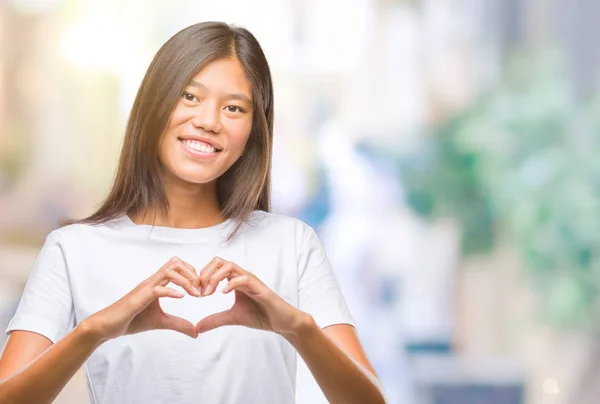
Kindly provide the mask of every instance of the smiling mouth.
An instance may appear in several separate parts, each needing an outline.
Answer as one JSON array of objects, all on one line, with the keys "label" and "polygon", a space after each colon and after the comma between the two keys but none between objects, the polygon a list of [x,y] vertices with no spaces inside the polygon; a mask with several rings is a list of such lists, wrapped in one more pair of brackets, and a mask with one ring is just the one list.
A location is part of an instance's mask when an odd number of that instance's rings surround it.
[{"label": "smiling mouth", "polygon": [[220,152],[221,150],[217,149],[210,144],[195,140],[178,138],[178,141],[186,148],[194,152],[200,153],[211,154]]}]

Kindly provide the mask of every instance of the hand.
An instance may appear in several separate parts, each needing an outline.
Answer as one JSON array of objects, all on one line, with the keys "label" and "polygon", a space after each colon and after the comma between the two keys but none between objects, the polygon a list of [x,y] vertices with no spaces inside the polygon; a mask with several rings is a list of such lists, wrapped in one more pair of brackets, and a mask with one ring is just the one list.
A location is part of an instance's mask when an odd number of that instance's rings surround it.
[{"label": "hand", "polygon": [[199,274],[200,286],[203,295],[207,296],[214,293],[218,284],[225,278],[230,281],[221,293],[229,293],[235,290],[235,304],[228,310],[210,315],[198,322],[195,328],[199,334],[226,325],[241,325],[251,328],[275,332],[284,336],[295,332],[305,319],[306,314],[289,304],[270,289],[253,274],[243,269],[234,263],[216,256]]},{"label": "hand", "polygon": [[90,327],[102,341],[116,338],[122,335],[133,334],[155,329],[169,329],[180,332],[194,338],[198,336],[195,326],[190,322],[182,318],[164,313],[158,299],[162,297],[181,298],[185,295],[172,288],[166,286],[169,282],[181,286],[188,294],[198,297],[200,294],[198,290],[199,279],[194,268],[179,258],[175,257],[170,260],[153,275],[141,283],[130,292],[119,300],[106,308],[94,314],[86,319]]}]

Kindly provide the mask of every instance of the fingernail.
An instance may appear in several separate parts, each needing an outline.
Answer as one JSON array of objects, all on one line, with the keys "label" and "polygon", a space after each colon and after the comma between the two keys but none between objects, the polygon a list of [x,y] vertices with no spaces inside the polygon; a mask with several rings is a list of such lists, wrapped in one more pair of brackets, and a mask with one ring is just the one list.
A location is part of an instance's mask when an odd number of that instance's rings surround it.
[{"label": "fingernail", "polygon": [[207,294],[211,293],[212,289],[212,285],[208,285],[204,292],[204,295],[209,295]]},{"label": "fingernail", "polygon": [[200,293],[198,289],[194,287],[192,287],[193,292],[194,290],[195,296],[200,296]]}]

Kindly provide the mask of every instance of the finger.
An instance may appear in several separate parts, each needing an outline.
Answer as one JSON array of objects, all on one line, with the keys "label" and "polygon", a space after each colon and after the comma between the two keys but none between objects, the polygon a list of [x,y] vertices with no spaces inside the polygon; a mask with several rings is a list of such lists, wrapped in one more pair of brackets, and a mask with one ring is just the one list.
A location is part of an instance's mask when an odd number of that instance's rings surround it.
[{"label": "finger", "polygon": [[191,276],[191,280],[194,287],[199,288],[199,284],[200,284],[198,273],[194,266],[193,266],[187,262],[182,260],[181,262],[184,267],[188,269],[187,273]]},{"label": "finger", "polygon": [[[187,271],[187,267],[180,265],[184,261],[177,257],[173,257],[169,260],[158,270],[148,279],[149,282],[155,284],[164,280],[163,273],[168,269],[177,267],[182,266],[181,272]],[[192,279],[194,274],[190,274]]]},{"label": "finger", "polygon": [[168,297],[177,298],[181,298],[185,296],[184,294],[172,288],[163,286],[162,286],[157,285],[153,287],[153,297],[155,298]]},{"label": "finger", "polygon": [[203,291],[203,295],[206,295],[205,290],[209,283],[210,278],[213,274],[215,272],[223,265],[228,262],[220,257],[215,257],[199,272],[199,288]]},{"label": "finger", "polygon": [[272,290],[270,289],[256,277],[250,273],[247,272],[238,276],[231,278],[227,285],[222,289],[222,293],[226,294],[233,290],[237,290],[245,294],[257,302],[267,304],[273,298],[274,294]]},{"label": "finger", "polygon": [[180,332],[189,336],[193,338],[197,338],[198,334],[195,326],[190,322],[180,317],[168,314],[165,314],[160,323],[158,324],[157,329],[168,329]]},{"label": "finger", "polygon": [[233,290],[242,288],[246,286],[248,286],[249,278],[247,275],[241,275],[230,280],[226,286],[222,289],[222,293],[226,294],[227,293],[231,292]]},{"label": "finger", "polygon": [[188,278],[194,287],[197,287],[199,282],[198,278],[198,274],[196,272],[195,268],[188,263],[178,257],[174,257],[164,266],[164,270],[172,269],[180,273],[187,278]]},{"label": "finger", "polygon": [[239,325],[236,319],[230,309],[225,311],[216,313],[206,317],[196,324],[196,330],[198,334],[206,332],[223,326],[230,325]]},{"label": "finger", "polygon": [[189,279],[188,279],[178,272],[171,268],[167,268],[163,273],[164,278],[159,284],[160,286],[164,286],[170,282],[182,287],[192,296],[199,296],[200,292],[193,286]]},{"label": "finger", "polygon": [[141,288],[137,288],[132,291],[122,299],[127,299],[133,307],[134,312],[137,314],[152,302],[158,298],[164,297],[181,298],[185,296],[183,293],[172,288],[159,285],[155,285],[151,287],[142,289]]},{"label": "finger", "polygon": [[209,279],[209,283],[205,290],[203,294],[204,296],[212,294],[216,289],[219,283],[224,279],[230,279],[236,275],[235,269],[233,263],[228,262],[215,272],[213,274]]}]

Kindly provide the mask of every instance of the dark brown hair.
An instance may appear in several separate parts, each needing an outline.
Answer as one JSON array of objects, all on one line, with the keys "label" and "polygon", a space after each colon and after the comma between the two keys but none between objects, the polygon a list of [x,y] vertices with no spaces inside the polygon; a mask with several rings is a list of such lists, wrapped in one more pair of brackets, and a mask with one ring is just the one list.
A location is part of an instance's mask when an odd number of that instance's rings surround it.
[{"label": "dark brown hair", "polygon": [[99,224],[126,214],[133,215],[153,205],[165,212],[170,208],[164,190],[158,153],[160,138],[168,123],[170,116],[189,81],[208,63],[221,58],[236,58],[244,68],[252,88],[254,106],[252,128],[244,153],[217,181],[217,192],[223,219],[233,218],[238,223],[229,237],[234,235],[253,210],[270,211],[270,179],[273,129],[273,91],[270,70],[265,56],[256,38],[246,29],[219,22],[203,22],[183,29],[168,40],[159,50],[152,61],[137,93],[128,121],[123,145],[112,189],[97,211],[87,218],[70,223]]}]

